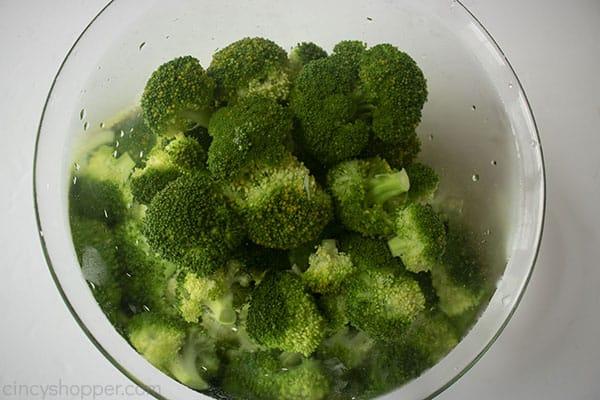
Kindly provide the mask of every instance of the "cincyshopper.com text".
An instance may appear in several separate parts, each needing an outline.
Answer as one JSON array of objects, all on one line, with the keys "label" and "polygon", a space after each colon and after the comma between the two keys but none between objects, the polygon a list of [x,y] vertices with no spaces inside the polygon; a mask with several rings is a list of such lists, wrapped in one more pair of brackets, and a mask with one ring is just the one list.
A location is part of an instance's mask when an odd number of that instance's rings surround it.
[{"label": "cincyshopper.com text", "polygon": [[[0,388],[0,398],[9,399],[66,399],[64,398],[74,399],[89,400],[113,398],[117,399],[126,398],[130,398],[136,396],[142,396],[147,393],[141,388],[135,385],[107,384],[71,384],[65,383],[60,380],[56,383],[46,384],[21,384],[15,381],[11,383],[2,384]],[[160,393],[160,387],[151,385],[150,389],[156,393]]]}]

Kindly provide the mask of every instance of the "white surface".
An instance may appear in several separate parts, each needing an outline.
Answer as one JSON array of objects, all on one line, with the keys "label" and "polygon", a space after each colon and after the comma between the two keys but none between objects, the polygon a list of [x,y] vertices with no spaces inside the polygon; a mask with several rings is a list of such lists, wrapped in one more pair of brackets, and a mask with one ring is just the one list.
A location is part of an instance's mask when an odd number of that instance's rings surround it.
[{"label": "white surface", "polygon": [[[546,162],[547,184],[547,210],[545,231],[540,255],[529,287],[517,312],[500,338],[474,368],[438,398],[442,400],[467,399],[596,399],[600,394],[600,281],[600,172],[600,75],[600,3],[596,0],[535,0],[523,1],[463,0],[501,46],[516,71],[530,100],[540,131]],[[32,155],[37,127],[45,98],[61,61],[80,32],[104,5],[105,0],[0,1],[0,133],[2,137],[0,174],[2,222],[0,230],[0,315],[3,321],[0,345],[0,399],[119,399],[123,398],[150,399],[111,365],[89,341],[70,315],[54,286],[40,248],[33,209],[32,182]]]}]

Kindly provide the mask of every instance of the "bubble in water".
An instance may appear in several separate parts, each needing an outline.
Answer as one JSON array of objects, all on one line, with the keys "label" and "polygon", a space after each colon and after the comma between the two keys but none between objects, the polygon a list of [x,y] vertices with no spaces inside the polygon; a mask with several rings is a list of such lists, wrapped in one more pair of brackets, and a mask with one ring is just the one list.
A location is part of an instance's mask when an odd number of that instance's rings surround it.
[{"label": "bubble in water", "polygon": [[513,84],[511,83],[508,84],[509,89],[512,89],[513,88]]},{"label": "bubble in water", "polygon": [[76,185],[77,181],[77,176],[74,176],[72,180],[72,184],[75,185]]},{"label": "bubble in water", "polygon": [[475,111],[477,107],[475,106],[477,105],[472,105],[471,108],[474,112]]},{"label": "bubble in water", "polygon": [[497,165],[497,161],[495,160],[491,160],[491,165],[496,166]]},{"label": "bubble in water", "polygon": [[139,48],[140,52],[146,44],[145,40],[144,42],[140,43]]},{"label": "bubble in water", "polygon": [[75,163],[74,166],[76,171],[79,171],[81,167],[82,166],[78,163]]},{"label": "bubble in water", "polygon": [[83,124],[83,130],[86,131],[87,131],[87,130],[89,127],[89,122],[85,121]]},{"label": "bubble in water", "polygon": [[373,18],[368,16],[365,18],[369,21],[373,21]]},{"label": "bubble in water", "polygon": [[80,111],[79,116],[80,120],[83,120],[84,119],[86,115],[86,111],[85,108],[82,108]]},{"label": "bubble in water", "polygon": [[476,174],[473,174],[471,178],[473,182],[477,182],[481,179],[480,178],[479,174],[475,173]]},{"label": "bubble in water", "polygon": [[39,233],[40,237],[44,237],[44,234],[42,230],[39,230]]},{"label": "bubble in water", "polygon": [[428,137],[428,138],[431,142],[434,138],[434,135],[433,134],[429,134]]},{"label": "bubble in water", "polygon": [[538,146],[538,142],[534,140],[532,140],[530,144],[532,148],[534,148]]},{"label": "bubble in water", "polygon": [[501,301],[503,306],[508,306],[512,301],[512,297],[509,295],[505,295],[507,296],[502,297]]},{"label": "bubble in water", "polygon": [[99,126],[102,130],[103,129],[106,127],[106,124],[103,122],[100,122]]}]

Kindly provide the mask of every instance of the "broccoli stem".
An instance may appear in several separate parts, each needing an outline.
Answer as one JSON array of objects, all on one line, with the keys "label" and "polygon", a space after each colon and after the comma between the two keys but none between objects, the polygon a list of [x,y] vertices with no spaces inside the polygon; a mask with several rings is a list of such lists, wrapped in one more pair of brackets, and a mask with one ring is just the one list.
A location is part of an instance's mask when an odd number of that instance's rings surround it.
[{"label": "broccoli stem", "polygon": [[379,174],[368,181],[368,191],[369,199],[372,203],[379,204],[383,204],[389,200],[408,191],[410,187],[408,175],[404,169],[397,172],[385,174]]}]

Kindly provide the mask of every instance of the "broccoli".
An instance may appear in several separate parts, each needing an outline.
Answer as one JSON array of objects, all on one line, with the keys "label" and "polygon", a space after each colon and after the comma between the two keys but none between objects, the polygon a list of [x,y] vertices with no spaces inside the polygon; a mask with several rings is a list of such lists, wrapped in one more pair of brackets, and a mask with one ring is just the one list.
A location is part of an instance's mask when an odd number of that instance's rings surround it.
[{"label": "broccoli", "polygon": [[151,249],[158,252],[168,260],[178,264],[186,265],[201,274],[207,274],[217,269],[230,252],[241,243],[244,237],[244,229],[240,218],[227,200],[220,185],[207,173],[200,173],[182,175],[154,196],[148,207],[144,220],[144,232]]},{"label": "broccoli", "polygon": [[338,252],[336,241],[332,239],[324,240],[308,258],[309,267],[301,276],[304,283],[313,293],[325,294],[330,293],[336,293],[340,291],[344,280],[347,276],[353,273],[354,269],[349,256],[343,253]]},{"label": "broccoli", "polygon": [[296,352],[309,356],[318,346],[324,335],[325,321],[319,310],[313,297],[306,292],[300,278],[295,275],[285,272],[272,272],[267,274],[254,291],[250,300],[247,318],[247,330],[250,337],[260,344],[270,348],[290,352]]},{"label": "broccoli", "polygon": [[435,265],[438,264],[445,249],[446,241],[446,230],[444,224],[438,215],[429,204],[411,203],[405,208],[398,210],[396,221],[395,236],[388,240],[388,244],[393,255],[400,258],[408,270],[413,272],[428,271],[435,269]]},{"label": "broccoli", "polygon": [[214,344],[196,327],[188,327],[183,323],[149,312],[134,315],[128,326],[128,338],[133,347],[147,360],[154,366],[188,386],[200,390],[206,390],[210,385],[210,380],[218,371],[220,363]]},{"label": "broccoli", "polygon": [[191,173],[204,169],[207,155],[203,147],[192,137],[186,136],[182,134],[178,134],[172,138],[159,140],[146,157],[144,166],[135,168],[132,173],[129,182],[132,194],[135,200],[143,204],[149,204],[154,196],[160,191],[169,183],[185,173]]},{"label": "broccoli", "polygon": [[197,59],[192,56],[181,56],[164,63],[153,72],[146,84],[140,102],[144,120],[149,129],[157,135],[168,136],[193,129],[197,125],[207,127],[209,118],[214,109],[214,98],[215,82],[206,72]]},{"label": "broccoli", "polygon": [[389,43],[370,46],[359,40],[340,40],[329,52],[312,42],[300,42],[288,52],[267,38],[245,37],[216,51],[206,71],[190,54],[160,64],[147,80],[139,105],[107,129],[102,128],[77,150],[69,196],[69,211],[74,250],[91,291],[110,321],[138,352],[161,371],[193,389],[217,398],[262,399],[364,399],[382,395],[414,378],[445,356],[468,330],[493,288],[480,247],[451,208],[435,197],[441,177],[419,159],[421,142],[416,132],[428,94],[426,77],[412,58]]},{"label": "broccoli", "polygon": [[237,354],[226,368],[223,386],[226,392],[236,398],[252,400],[321,400],[327,397],[331,389],[331,383],[325,368],[318,360],[270,351],[260,351],[258,352],[244,352]]},{"label": "broccoli", "polygon": [[278,164],[258,167],[248,176],[236,182],[239,194],[238,205],[246,225],[249,239],[259,245],[270,248],[281,249],[290,249],[318,238],[323,229],[333,217],[333,208],[330,196],[318,185],[308,169],[294,157],[290,155]]},{"label": "broccoli", "polygon": [[214,79],[216,86],[215,97],[221,105],[233,104],[245,96],[256,95],[263,95],[279,101],[287,99],[291,83],[288,74],[289,66],[287,52],[273,41],[258,37],[246,37],[230,44],[214,53],[207,71],[208,76]]},{"label": "broccoli", "polygon": [[356,99],[358,65],[343,53],[315,60],[304,65],[295,81],[290,97],[290,106],[300,122],[301,129],[297,130],[295,139],[299,142],[306,152],[322,163],[330,165],[358,155],[366,146],[369,140],[370,132],[369,119],[365,118],[360,108],[360,99]]},{"label": "broccoli", "polygon": [[361,269],[345,281],[346,314],[351,325],[365,332],[373,338],[385,341],[391,341],[407,328],[410,324],[425,307],[425,298],[416,280],[407,274],[392,268]]},{"label": "broccoli", "polygon": [[427,99],[427,89],[426,80],[421,70],[411,57],[391,44],[378,44],[365,51],[360,58],[358,71],[362,94],[367,102],[372,105],[372,129],[374,136],[389,144],[399,144],[408,137],[415,134],[415,130],[421,119],[421,111]]},{"label": "broccoli", "polygon": [[327,57],[327,52],[323,48],[312,42],[300,42],[291,51],[289,55],[290,72],[290,76],[295,79],[303,66],[312,61]]},{"label": "broccoli", "polygon": [[446,250],[440,261],[431,271],[433,285],[439,298],[439,308],[449,316],[457,316],[469,310],[476,309],[482,303],[484,296],[489,291],[489,285],[482,257],[476,243],[475,239],[464,225],[457,221],[448,222]]},{"label": "broccoli", "polygon": [[216,176],[226,178],[241,174],[243,170],[255,168],[256,163],[265,162],[275,162],[281,159],[286,152],[285,147],[285,142],[292,129],[293,122],[291,113],[284,107],[271,98],[258,96],[248,96],[233,105],[221,108],[215,112],[210,121],[208,131],[213,138],[208,151],[208,169]]},{"label": "broccoli", "polygon": [[401,198],[402,194],[409,190],[409,179],[404,170],[393,170],[386,161],[380,158],[373,158],[369,159],[354,159],[342,162],[331,168],[327,176],[327,185],[333,197],[340,222],[348,229],[370,237],[385,237],[391,235],[394,230],[394,199]]}]

